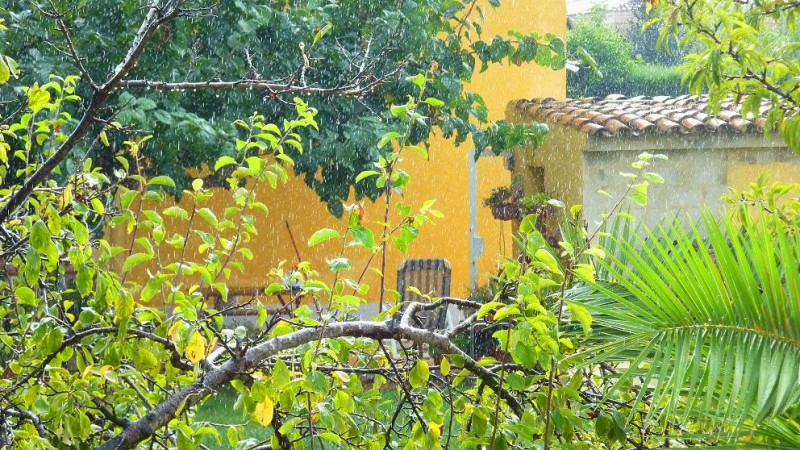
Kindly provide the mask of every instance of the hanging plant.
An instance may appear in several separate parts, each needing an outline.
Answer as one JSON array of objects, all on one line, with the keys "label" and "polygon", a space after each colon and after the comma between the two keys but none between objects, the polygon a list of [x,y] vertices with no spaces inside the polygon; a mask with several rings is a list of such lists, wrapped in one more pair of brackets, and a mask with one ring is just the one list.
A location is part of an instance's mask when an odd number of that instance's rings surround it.
[{"label": "hanging plant", "polygon": [[519,201],[520,211],[523,215],[532,214],[536,214],[543,218],[543,219],[554,213],[557,208],[553,203],[552,196],[544,193],[536,193],[522,197]]},{"label": "hanging plant", "polygon": [[483,202],[483,205],[491,208],[492,214],[495,219],[506,221],[513,220],[519,217],[520,213],[520,207],[514,200],[514,196],[512,190],[507,187],[498,187],[493,189],[490,196],[485,198]]}]

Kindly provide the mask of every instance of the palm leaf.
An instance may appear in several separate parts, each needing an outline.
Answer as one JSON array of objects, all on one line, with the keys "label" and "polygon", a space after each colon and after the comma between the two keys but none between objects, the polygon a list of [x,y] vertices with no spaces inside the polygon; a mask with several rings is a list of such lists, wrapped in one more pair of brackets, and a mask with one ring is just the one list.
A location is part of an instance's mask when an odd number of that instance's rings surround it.
[{"label": "palm leaf", "polygon": [[766,218],[739,227],[727,219],[717,219],[707,212],[700,221],[684,227],[676,220],[634,236],[627,234],[624,239],[615,238],[605,245],[614,248],[600,264],[602,277],[589,288],[578,288],[569,295],[593,311],[596,334],[594,347],[576,356],[589,361],[627,361],[629,367],[620,375],[621,380],[639,379],[641,388],[652,395],[652,412],[660,417],[670,417],[679,410],[684,418],[700,415],[739,427],[747,420],[757,423],[782,413],[800,399],[800,275],[800,237]]}]

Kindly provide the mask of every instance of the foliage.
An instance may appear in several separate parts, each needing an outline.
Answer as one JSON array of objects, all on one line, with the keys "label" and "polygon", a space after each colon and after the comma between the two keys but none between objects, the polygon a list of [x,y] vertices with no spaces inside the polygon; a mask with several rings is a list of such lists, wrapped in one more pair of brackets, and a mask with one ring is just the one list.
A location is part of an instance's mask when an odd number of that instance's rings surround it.
[{"label": "foliage", "polygon": [[675,66],[669,66],[641,63],[633,63],[630,67],[629,75],[633,86],[637,86],[636,93],[640,95],[656,96],[663,95],[684,95],[686,90],[681,84],[681,71]]},{"label": "foliage", "polygon": [[[778,130],[790,148],[800,152],[800,100],[799,77],[797,27],[800,10],[796,2],[780,0],[767,0],[754,2],[703,0],[688,2],[673,0],[655,1],[654,22],[664,25],[661,34],[661,45],[666,46],[678,38],[681,43],[693,42],[692,53],[688,55],[682,69],[690,93],[700,93],[707,90],[710,96],[710,110],[717,110],[722,101],[731,97],[742,106],[743,114],[759,114],[763,108],[767,110],[767,132]],[[771,34],[770,29],[787,30],[786,38],[778,40],[765,38]]]},{"label": "foliage", "polygon": [[[279,265],[269,273],[275,281],[264,293],[288,291],[307,300],[303,306],[270,311],[262,304],[228,302],[227,280],[251,256],[256,222],[268,209],[254,193],[262,182],[276,189],[288,179],[293,162],[288,149],[304,150],[301,129],[317,128],[317,111],[297,97],[294,116],[277,125],[258,113],[237,122],[236,157],[222,156],[213,164],[214,172],[225,172],[228,191],[211,191],[197,178],[184,190],[185,206],[165,205],[165,191],[176,184],[170,177],[147,175],[143,149],[158,137],[129,140],[116,156],[122,169],[108,175],[87,157],[76,173],[47,177],[46,187],[33,189],[3,223],[6,242],[2,256],[10,265],[0,285],[3,347],[0,352],[6,376],[0,382],[1,444],[19,448],[132,448],[149,445],[194,449],[207,438],[237,449],[267,444],[279,448],[302,448],[327,442],[335,446],[437,448],[457,441],[460,448],[530,446],[543,440],[545,447],[588,448],[588,443],[624,441],[626,433],[621,413],[611,406],[587,420],[597,401],[583,402],[583,389],[600,392],[602,380],[587,379],[561,361],[585,339],[592,319],[579,305],[566,303],[563,294],[568,285],[593,278],[591,259],[600,253],[587,247],[576,215],[570,221],[576,241],[564,244],[560,258],[544,241],[531,215],[522,221],[520,244],[526,258],[504,260],[500,281],[508,292],[504,302],[481,303],[451,298],[398,304],[399,295],[382,283],[376,295],[360,279],[369,268],[385,271],[385,248],[390,245],[404,251],[425,225],[440,215],[429,201],[416,208],[393,200],[411,181],[401,165],[405,157],[425,157],[425,148],[413,144],[414,129],[433,118],[422,113],[439,102],[428,95],[429,81],[423,74],[406,79],[415,95],[389,112],[405,128],[385,134],[376,145],[384,153],[375,169],[357,175],[383,191],[385,205],[401,211],[399,222],[363,223],[357,208],[352,208],[344,230],[322,229],[309,238],[310,246],[337,239],[341,246],[321,271],[303,262],[292,268]],[[26,89],[26,108],[6,130],[8,153],[19,160],[38,153],[46,157],[61,151],[65,113],[78,107],[74,76]],[[459,350],[450,340],[473,323],[497,324],[494,334],[506,358],[476,360]],[[198,405],[227,385],[236,391],[235,409],[246,421],[223,432],[195,415]],[[476,311],[449,330],[432,330],[417,326],[419,314],[451,305]],[[224,313],[248,306],[257,310],[257,326],[252,332],[225,324]],[[131,241],[121,247],[89,233],[89,226],[103,220],[126,232]],[[376,296],[385,310],[372,321],[352,320],[360,305]],[[267,443],[242,434],[244,424],[272,427]],[[348,255],[365,251],[381,262],[354,269]],[[434,364],[403,341],[430,346],[442,358]],[[17,177],[29,180],[44,167],[41,160],[30,159]],[[225,211],[213,211],[206,206],[214,195],[231,196]],[[74,289],[58,287],[70,267],[75,271]],[[389,404],[381,400],[387,383],[400,399]],[[223,310],[206,301],[211,291],[221,296]],[[2,193],[8,200],[23,187],[12,184]],[[146,269],[148,276],[141,285],[131,272]],[[100,144],[121,125],[109,124]],[[398,349],[390,351],[383,342],[398,341]]]},{"label": "foliage", "polygon": [[[651,168],[662,156],[643,153],[633,164],[624,198],[602,217],[611,226],[589,233],[577,206],[565,212],[559,242],[551,246],[539,232],[534,214],[521,219],[518,257],[501,260],[497,294],[484,303],[454,298],[431,298],[410,287],[426,301],[398,303],[400,296],[382,281],[377,289],[361,283],[368,269],[385,275],[387,247],[407,251],[423,228],[440,216],[432,201],[410,206],[400,197],[411,181],[402,164],[410,157],[425,158],[429,149],[415,137],[449,107],[434,95],[438,85],[431,67],[402,79],[407,100],[386,105],[393,127],[374,141],[378,161],[352,178],[380,192],[386,210],[382,221],[364,222],[357,205],[347,209],[348,221],[339,229],[321,229],[308,238],[309,245],[338,242],[325,267],[275,265],[265,295],[288,291],[302,305],[269,310],[255,298],[240,304],[229,300],[227,280],[252,256],[257,220],[269,212],[255,188],[266,182],[280,199],[280,186],[290,178],[295,157],[310,147],[309,130],[324,130],[319,111],[300,98],[293,98],[291,114],[272,120],[260,112],[232,123],[231,152],[214,160],[210,168],[229,190],[210,190],[201,177],[186,184],[184,207],[165,202],[168,190],[179,188],[171,177],[148,173],[148,149],[163,137],[126,131],[125,117],[95,123],[106,101],[125,80],[151,36],[185,11],[179,2],[150,11],[125,58],[83,104],[77,76],[53,77],[43,84],[15,82],[24,101],[19,111],[3,118],[0,166],[0,256],[6,263],[0,282],[0,362],[0,446],[15,448],[198,448],[206,439],[231,448],[384,447],[421,448],[654,448],[718,442],[797,444],[797,336],[798,246],[791,209],[751,221],[750,208],[797,205],[795,193],[786,204],[778,201],[786,189],[755,187],[729,217],[684,231],[675,226],[641,239],[614,224],[633,219],[623,208],[626,200],[647,204],[649,187],[663,181]],[[243,421],[221,430],[195,414],[204,401],[229,388],[235,391],[234,409]],[[496,356],[477,360],[453,345],[453,339],[474,324],[491,328],[499,347]],[[444,330],[423,326],[425,313],[447,307],[475,311]],[[247,307],[257,312],[254,330],[229,325],[223,315]],[[105,225],[117,227],[131,239],[120,247],[89,231]],[[357,310],[368,301],[377,301],[382,311],[373,320],[355,320]],[[101,150],[114,156],[118,170],[101,167],[92,156]],[[272,434],[260,441],[243,433],[244,427],[270,427]],[[231,198],[223,211],[212,211],[207,205],[216,194]],[[353,267],[351,254],[370,254],[366,267]],[[70,171],[60,164],[80,149]],[[207,300],[213,292],[221,297],[220,309]],[[74,272],[74,287],[64,287],[67,273]],[[399,220],[389,220],[391,207],[399,211]],[[796,370],[775,370],[778,361]],[[757,425],[751,437],[737,434]],[[418,350],[427,346],[437,361]],[[143,282],[132,271],[146,271]]]},{"label": "foliage", "polygon": [[590,13],[573,21],[572,26],[568,31],[568,53],[572,59],[589,61],[576,71],[568,71],[568,96],[575,97],[602,96],[619,93],[631,96],[638,95],[679,95],[684,92],[680,84],[680,73],[671,67],[652,63],[638,56],[634,58],[634,46],[648,45],[646,40],[642,37],[634,39],[633,34],[625,35],[614,27],[605,23],[605,10],[601,8],[593,8]]},{"label": "foliage", "polygon": [[503,186],[499,187],[493,188],[489,196],[483,199],[484,206],[500,205],[511,201],[513,196],[513,191],[508,187]]},{"label": "foliage", "polygon": [[[374,146],[383,134],[403,126],[384,112],[391,105],[402,105],[413,93],[403,79],[421,72],[430,78],[429,93],[441,101],[432,120],[416,128],[411,140],[419,145],[435,131],[460,143],[470,138],[479,155],[484,148],[499,152],[519,144],[539,140],[546,130],[540,126],[488,122],[483,98],[463,87],[475,70],[485,70],[491,63],[534,63],[560,70],[564,64],[564,42],[556,36],[523,35],[512,31],[506,36],[482,35],[482,8],[476,1],[450,1],[396,2],[391,0],[327,2],[316,1],[222,2],[204,0],[181,6],[184,1],[164,1],[160,11],[172,11],[172,17],[160,18],[144,38],[141,55],[107,95],[109,109],[106,119],[125,123],[125,132],[109,137],[115,151],[133,136],[152,133],[162,138],[143,148],[148,176],[168,175],[175,180],[178,195],[191,181],[185,169],[209,167],[222,155],[235,156],[233,121],[258,110],[274,123],[292,114],[294,95],[313,98],[320,121],[328,125],[320,130],[300,130],[311,152],[287,151],[295,161],[295,169],[337,216],[343,213],[342,203],[354,193],[374,199],[382,192],[371,184],[352,181],[359,172],[371,168],[381,154]],[[0,9],[0,16],[8,17],[7,47],[26,69],[20,76],[24,85],[47,82],[50,73],[80,73],[83,80],[77,91],[89,101],[95,90],[128,54],[131,37],[148,11],[142,2],[63,0],[48,2],[9,0]],[[90,147],[80,145],[64,162],[67,171],[73,171]],[[93,155],[99,165],[108,169],[120,168],[111,151]],[[224,185],[224,175],[205,180],[207,185]],[[5,114],[15,111],[17,103],[6,104]],[[77,120],[68,120],[65,129],[76,127]]]},{"label": "foliage", "polygon": [[688,53],[688,46],[675,46],[667,48],[659,48],[659,41],[662,25],[651,23],[651,17],[649,13],[648,2],[637,0],[630,0],[626,6],[632,12],[634,19],[624,32],[626,40],[631,44],[633,56],[649,65],[674,68],[680,65],[683,61],[684,56]]},{"label": "foliage", "polygon": [[[799,441],[797,407],[800,384],[795,368],[800,354],[798,343],[798,282],[797,185],[768,185],[762,179],[745,192],[731,192],[729,213],[717,218],[707,211],[699,221],[671,219],[652,230],[615,231],[603,240],[608,257],[602,260],[592,289],[577,287],[568,297],[585,305],[593,313],[597,340],[587,347],[588,362],[629,361],[621,371],[612,374],[618,390],[634,392],[632,409],[648,416],[647,420],[669,425],[670,415],[680,417],[681,428],[701,438],[760,448],[794,448]],[[648,397],[657,408],[642,408],[639,402]]]}]

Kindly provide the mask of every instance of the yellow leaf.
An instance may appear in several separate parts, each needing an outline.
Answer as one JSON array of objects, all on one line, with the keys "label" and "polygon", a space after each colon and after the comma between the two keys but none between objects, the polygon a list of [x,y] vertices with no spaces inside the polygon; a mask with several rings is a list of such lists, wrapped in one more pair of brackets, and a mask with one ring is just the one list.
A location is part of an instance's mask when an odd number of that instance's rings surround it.
[{"label": "yellow leaf", "polygon": [[274,410],[274,406],[272,400],[267,397],[265,400],[257,404],[253,413],[253,419],[257,422],[263,426],[267,426],[271,424],[273,416]]},{"label": "yellow leaf", "polygon": [[102,366],[99,370],[100,378],[101,376],[100,381],[99,381],[101,385],[105,384],[106,380],[105,374],[113,370],[113,366],[109,365],[104,365],[106,366]]},{"label": "yellow leaf", "polygon": [[442,427],[443,429],[443,424],[434,422],[430,422],[429,425],[429,429],[435,439],[439,439],[441,437]]},{"label": "yellow leaf", "polygon": [[63,209],[72,203],[72,185],[67,185],[63,190],[59,198],[59,209]]},{"label": "yellow leaf", "polygon": [[350,381],[350,376],[345,373],[341,371],[333,371],[332,373],[336,379],[337,379],[343,384],[348,384]]},{"label": "yellow leaf", "polygon": [[168,332],[168,334],[172,340],[172,341],[177,343],[178,341],[178,332],[179,334],[181,328],[182,322],[178,321],[176,321],[170,328]]},{"label": "yellow leaf", "polygon": [[186,348],[185,355],[191,362],[195,364],[199,362],[205,356],[206,344],[205,340],[199,332],[195,331],[195,333],[191,337]]},{"label": "yellow leaf", "polygon": [[105,147],[110,147],[110,143],[108,139],[107,135],[105,131],[103,131],[99,134],[99,138]]}]

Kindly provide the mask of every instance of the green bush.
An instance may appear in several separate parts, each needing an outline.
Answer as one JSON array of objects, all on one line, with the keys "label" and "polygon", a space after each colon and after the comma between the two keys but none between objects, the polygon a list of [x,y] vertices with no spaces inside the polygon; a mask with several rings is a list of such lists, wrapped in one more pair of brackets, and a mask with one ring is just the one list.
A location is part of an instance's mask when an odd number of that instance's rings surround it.
[{"label": "green bush", "polygon": [[605,96],[610,94],[619,93],[630,96],[641,95],[681,95],[686,91],[681,85],[681,76],[677,67],[647,63],[638,56],[634,57],[634,44],[614,27],[604,23],[605,11],[601,9],[595,9],[590,13],[573,21],[567,37],[568,54],[574,60],[587,59],[584,55],[588,54],[596,63],[596,70],[592,70],[589,63],[575,72],[568,72],[567,81],[567,96],[575,98],[597,96]]},{"label": "green bush", "polygon": [[574,58],[578,58],[581,48],[597,62],[598,70],[594,71],[586,67],[574,72],[568,72],[567,81],[567,92],[569,97],[581,97],[605,95],[612,93],[626,93],[630,70],[632,50],[631,46],[617,30],[604,24],[604,11],[596,10],[588,15],[574,20],[572,28],[568,31],[567,40],[568,53]]},{"label": "green bush", "polygon": [[681,73],[677,67],[673,67],[654,64],[643,63],[636,61],[630,65],[629,72],[631,82],[630,86],[634,86],[636,90],[635,95],[648,95],[652,96],[661,95],[681,95],[686,93],[684,88],[681,85]]}]

